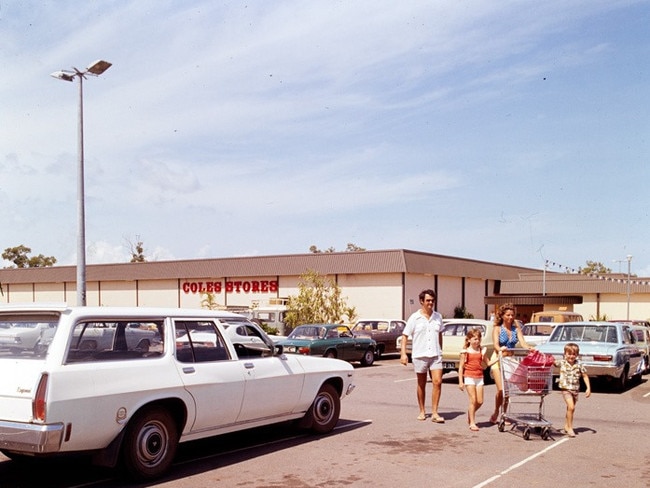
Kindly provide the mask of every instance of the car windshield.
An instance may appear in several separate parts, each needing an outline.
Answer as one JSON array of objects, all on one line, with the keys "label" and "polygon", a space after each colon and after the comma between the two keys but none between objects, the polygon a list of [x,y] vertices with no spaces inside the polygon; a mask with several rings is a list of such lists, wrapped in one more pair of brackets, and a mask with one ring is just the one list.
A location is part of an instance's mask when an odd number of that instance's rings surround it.
[{"label": "car windshield", "polygon": [[615,326],[599,325],[564,325],[558,324],[551,335],[549,342],[597,342],[618,343],[617,330]]},{"label": "car windshield", "polygon": [[323,338],[326,330],[324,327],[314,326],[299,326],[291,332],[288,338],[291,339],[310,339]]}]

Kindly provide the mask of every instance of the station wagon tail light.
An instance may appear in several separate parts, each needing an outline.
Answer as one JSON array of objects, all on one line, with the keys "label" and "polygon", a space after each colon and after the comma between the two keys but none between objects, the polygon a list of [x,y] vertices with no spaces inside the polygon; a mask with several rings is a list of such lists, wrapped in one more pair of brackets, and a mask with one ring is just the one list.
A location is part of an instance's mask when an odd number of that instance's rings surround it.
[{"label": "station wagon tail light", "polygon": [[305,346],[301,347],[299,347],[297,352],[301,354],[308,355],[310,354],[310,348]]},{"label": "station wagon tail light", "polygon": [[613,358],[613,356],[609,355],[594,355],[593,358],[594,361],[610,362]]},{"label": "station wagon tail light", "polygon": [[46,399],[47,391],[48,375],[47,373],[43,373],[38,384],[35,397],[32,406],[32,416],[35,421],[45,422],[46,416]]}]

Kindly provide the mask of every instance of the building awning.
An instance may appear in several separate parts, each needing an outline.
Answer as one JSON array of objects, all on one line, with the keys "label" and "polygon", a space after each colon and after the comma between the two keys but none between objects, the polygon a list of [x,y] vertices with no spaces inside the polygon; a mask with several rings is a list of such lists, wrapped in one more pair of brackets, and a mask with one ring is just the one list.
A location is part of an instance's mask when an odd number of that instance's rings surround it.
[{"label": "building awning", "polygon": [[508,303],[515,305],[543,305],[547,304],[560,305],[566,305],[579,304],[583,303],[583,296],[563,296],[541,295],[501,295],[499,296],[492,296],[484,297],[484,304],[493,304],[500,305]]}]

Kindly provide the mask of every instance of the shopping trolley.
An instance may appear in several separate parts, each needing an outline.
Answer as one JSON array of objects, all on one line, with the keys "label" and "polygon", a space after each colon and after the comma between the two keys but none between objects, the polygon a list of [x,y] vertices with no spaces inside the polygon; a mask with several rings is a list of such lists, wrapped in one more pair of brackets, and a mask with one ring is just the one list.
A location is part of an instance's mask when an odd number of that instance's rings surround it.
[{"label": "shopping trolley", "polygon": [[554,356],[544,354],[534,350],[530,351],[526,349],[511,349],[498,357],[503,388],[504,401],[501,415],[498,424],[498,431],[503,432],[509,422],[512,426],[511,431],[521,429],[524,439],[529,440],[532,431],[538,434],[545,440],[549,439],[552,425],[543,415],[545,396],[552,391],[553,370]]}]

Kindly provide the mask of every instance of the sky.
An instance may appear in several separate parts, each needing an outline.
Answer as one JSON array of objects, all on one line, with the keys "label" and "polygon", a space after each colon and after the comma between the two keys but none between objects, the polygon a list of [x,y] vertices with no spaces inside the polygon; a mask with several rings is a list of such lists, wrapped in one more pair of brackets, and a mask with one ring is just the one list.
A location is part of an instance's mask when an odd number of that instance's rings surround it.
[{"label": "sky", "polygon": [[49,76],[59,70],[84,69],[100,58],[113,64],[101,77],[88,76],[83,82],[86,239],[88,264],[128,262],[134,245],[141,240],[148,261],[307,253],[312,245],[344,251],[348,243],[370,250],[404,249],[540,269],[548,262],[550,271],[580,268],[590,259],[625,274],[629,254],[632,274],[650,277],[650,1],[601,0],[525,1],[220,1],[56,1],[0,0],[0,250],[25,244],[36,255],[55,256],[58,266],[76,263],[79,81],[69,83]]}]

